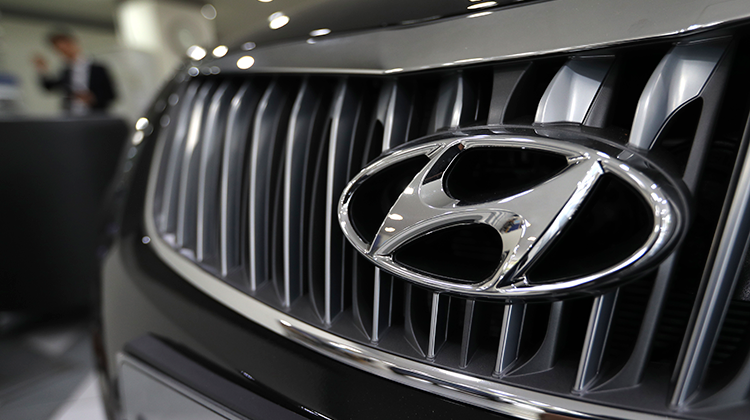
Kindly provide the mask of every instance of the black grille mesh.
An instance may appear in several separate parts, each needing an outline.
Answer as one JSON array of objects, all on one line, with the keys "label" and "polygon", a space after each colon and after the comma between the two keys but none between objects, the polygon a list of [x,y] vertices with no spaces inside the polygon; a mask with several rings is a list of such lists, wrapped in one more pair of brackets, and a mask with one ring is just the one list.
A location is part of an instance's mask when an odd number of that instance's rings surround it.
[{"label": "black grille mesh", "polygon": [[[747,112],[747,58],[726,54],[697,103],[678,112],[659,138],[654,152],[682,176],[695,198],[695,221],[682,247],[657,270],[603,297],[573,299],[556,303],[510,304],[471,300],[439,294],[413,285],[373,267],[348,244],[337,224],[337,202],[345,184],[363,167],[383,151],[435,132],[507,124],[531,126],[539,100],[553,76],[565,63],[566,57],[396,77],[258,76],[243,78],[214,76],[194,78],[182,86],[177,104],[168,110],[171,122],[159,133],[163,148],[154,201],[154,217],[159,233],[175,250],[216,276],[265,303],[320,328],[388,352],[510,384],[574,398],[658,413],[669,413],[674,378],[685,362],[680,353],[691,333],[689,320],[705,288],[704,270],[711,267],[710,251],[716,247],[724,198],[731,184]],[[625,144],[639,94],[671,43],[606,51],[617,58],[584,124],[559,124],[559,130],[585,131]],[[747,364],[747,304],[740,302],[731,305],[703,383],[691,401],[721,401],[721,385],[745,379],[731,375],[726,367]],[[719,402],[702,411],[681,411],[689,417],[712,417],[711,408],[726,407]],[[729,51],[741,51],[748,44],[738,36]],[[726,414],[742,413],[746,406],[735,404]],[[380,215],[382,203],[373,202],[370,211]],[[590,338],[598,333],[607,337],[599,343]],[[705,158],[689,159],[692,152]]]}]

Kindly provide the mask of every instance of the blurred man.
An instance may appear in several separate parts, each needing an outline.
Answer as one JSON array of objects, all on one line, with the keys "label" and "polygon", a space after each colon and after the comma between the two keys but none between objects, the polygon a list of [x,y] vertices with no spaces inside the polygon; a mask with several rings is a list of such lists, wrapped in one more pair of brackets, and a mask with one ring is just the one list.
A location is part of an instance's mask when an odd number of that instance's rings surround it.
[{"label": "blurred man", "polygon": [[42,86],[49,91],[57,90],[63,93],[62,107],[65,111],[73,115],[86,115],[96,112],[105,112],[115,97],[115,92],[107,69],[85,57],[76,39],[71,33],[63,31],[50,33],[48,40],[65,62],[65,66],[58,77],[51,77],[48,73],[49,69],[45,59],[39,55],[34,58],[34,63],[41,80]]}]

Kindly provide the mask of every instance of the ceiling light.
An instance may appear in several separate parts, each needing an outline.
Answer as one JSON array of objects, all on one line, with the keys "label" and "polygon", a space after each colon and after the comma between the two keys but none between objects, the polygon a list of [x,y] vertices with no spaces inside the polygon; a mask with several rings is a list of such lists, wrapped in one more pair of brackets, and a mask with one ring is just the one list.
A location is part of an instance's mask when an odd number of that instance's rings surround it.
[{"label": "ceiling light", "polygon": [[192,59],[196,61],[202,60],[206,55],[206,50],[200,46],[194,45],[190,47],[189,47],[187,51],[187,55]]},{"label": "ceiling light", "polygon": [[237,64],[238,68],[243,69],[248,69],[253,66],[255,61],[253,57],[251,56],[244,56],[240,58],[239,58],[237,62]]},{"label": "ceiling light", "polygon": [[201,13],[203,17],[209,20],[213,20],[217,17],[217,13],[216,9],[213,5],[209,4],[205,4],[201,9]]},{"label": "ceiling light", "polygon": [[227,54],[228,50],[228,47],[224,45],[220,45],[216,47],[215,47],[212,52],[213,55],[218,58],[222,57]]},{"label": "ceiling light", "polygon": [[311,31],[309,35],[313,37],[323,36],[331,33],[331,30],[327,28],[320,28],[322,29],[318,29]]},{"label": "ceiling light", "polygon": [[143,131],[136,131],[133,136],[132,140],[132,144],[135,146],[139,145],[143,140],[144,139],[144,135]]},{"label": "ceiling light", "polygon": [[269,27],[274,30],[282,27],[288,24],[291,19],[282,12],[277,12],[270,15],[268,19],[269,23]]},{"label": "ceiling light", "polygon": [[142,117],[137,120],[137,121],[135,125],[136,130],[143,130],[148,127],[149,123],[149,121],[146,117]]}]

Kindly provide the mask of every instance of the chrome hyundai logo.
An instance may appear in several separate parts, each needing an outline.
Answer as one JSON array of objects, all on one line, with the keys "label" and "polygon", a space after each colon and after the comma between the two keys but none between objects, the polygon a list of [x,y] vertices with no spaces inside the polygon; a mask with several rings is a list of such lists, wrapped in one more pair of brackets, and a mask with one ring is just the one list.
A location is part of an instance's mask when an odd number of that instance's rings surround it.
[{"label": "chrome hyundai logo", "polygon": [[[593,148],[588,145],[533,136],[518,136],[506,134],[492,134],[439,140],[398,149],[378,159],[361,171],[346,187],[339,202],[339,221],[345,235],[360,253],[386,271],[429,288],[476,297],[514,298],[557,295],[561,293],[601,287],[619,279],[624,271],[629,273],[651,267],[673,240],[680,224],[680,213],[669,196],[675,188],[658,176],[648,175],[627,163],[634,155],[609,145]],[[653,215],[648,238],[633,253],[611,266],[580,278],[566,278],[537,284],[526,275],[572,219],[603,174],[612,174],[632,187],[645,202]],[[507,197],[476,203],[467,203],[452,197],[446,189],[445,177],[451,166],[461,154],[474,148],[505,148],[531,150],[556,154],[565,158],[564,168],[533,187]],[[503,241],[498,266],[490,276],[478,282],[455,281],[438,273],[429,273],[400,264],[393,256],[397,251],[413,240],[445,228],[482,223],[493,228]],[[351,201],[360,186],[382,170],[418,156],[427,156],[427,162],[402,191],[381,223],[376,235],[369,240],[362,238],[352,222]],[[580,264],[586,264],[586,255],[581,255]],[[618,238],[604,238],[601,246],[607,246],[604,241]]]}]

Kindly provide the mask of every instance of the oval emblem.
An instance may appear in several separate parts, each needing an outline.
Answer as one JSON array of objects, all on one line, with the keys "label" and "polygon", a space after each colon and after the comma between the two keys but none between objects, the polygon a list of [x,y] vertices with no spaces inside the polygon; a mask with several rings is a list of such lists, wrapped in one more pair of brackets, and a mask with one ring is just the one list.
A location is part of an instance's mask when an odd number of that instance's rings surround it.
[{"label": "oval emblem", "polygon": [[339,202],[339,222],[346,237],[362,255],[389,273],[432,289],[473,297],[513,299],[518,298],[555,298],[576,292],[598,292],[618,282],[642,274],[659,263],[677,240],[685,217],[685,199],[678,182],[639,156],[614,144],[589,139],[559,140],[533,135],[498,134],[494,133],[418,142],[397,148],[368,165],[346,187]]}]

